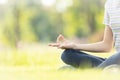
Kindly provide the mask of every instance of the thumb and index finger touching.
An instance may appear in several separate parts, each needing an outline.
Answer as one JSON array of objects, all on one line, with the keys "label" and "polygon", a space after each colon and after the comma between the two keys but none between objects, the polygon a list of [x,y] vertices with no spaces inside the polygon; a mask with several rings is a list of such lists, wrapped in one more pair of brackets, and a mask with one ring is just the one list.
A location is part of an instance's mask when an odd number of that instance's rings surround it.
[{"label": "thumb and index finger touching", "polygon": [[57,38],[56,42],[54,43],[50,43],[49,46],[58,47],[60,44],[61,43],[65,41],[66,40],[63,35],[60,34]]},{"label": "thumb and index finger touching", "polygon": [[55,42],[60,43],[65,41],[65,40],[64,36],[60,34],[57,38],[57,41]]}]

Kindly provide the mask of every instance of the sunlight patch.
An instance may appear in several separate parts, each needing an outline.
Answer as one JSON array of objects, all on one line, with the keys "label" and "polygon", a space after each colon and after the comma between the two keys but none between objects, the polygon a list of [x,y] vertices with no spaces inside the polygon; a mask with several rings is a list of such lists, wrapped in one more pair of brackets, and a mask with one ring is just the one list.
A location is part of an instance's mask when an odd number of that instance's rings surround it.
[{"label": "sunlight patch", "polygon": [[0,4],[4,4],[7,3],[7,0],[0,0]]},{"label": "sunlight patch", "polygon": [[56,0],[41,0],[41,3],[45,6],[50,6],[54,5]]}]

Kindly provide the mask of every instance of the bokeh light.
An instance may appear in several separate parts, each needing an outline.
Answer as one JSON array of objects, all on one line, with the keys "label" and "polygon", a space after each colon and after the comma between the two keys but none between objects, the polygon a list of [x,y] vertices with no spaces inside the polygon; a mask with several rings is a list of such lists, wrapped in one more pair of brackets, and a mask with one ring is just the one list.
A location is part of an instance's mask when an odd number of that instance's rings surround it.
[{"label": "bokeh light", "polygon": [[48,6],[48,7],[53,5],[53,3],[54,5],[56,0],[41,0],[42,5],[47,6]]},{"label": "bokeh light", "polygon": [[8,0],[0,0],[0,4],[5,4],[7,1]]}]

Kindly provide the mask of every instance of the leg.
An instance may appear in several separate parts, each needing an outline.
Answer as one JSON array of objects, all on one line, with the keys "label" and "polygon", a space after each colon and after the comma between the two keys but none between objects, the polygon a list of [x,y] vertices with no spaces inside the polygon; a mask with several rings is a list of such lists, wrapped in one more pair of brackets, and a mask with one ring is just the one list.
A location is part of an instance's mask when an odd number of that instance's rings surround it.
[{"label": "leg", "polygon": [[71,49],[68,49],[64,51],[61,57],[61,58],[63,61],[63,62],[67,64],[75,67],[79,67],[89,64],[92,66],[90,67],[96,67],[97,66],[105,60],[105,59],[98,57],[87,54],[86,53]]},{"label": "leg", "polygon": [[118,53],[113,55],[107,59],[98,66],[98,68],[104,68],[111,65],[120,65],[120,52]]}]

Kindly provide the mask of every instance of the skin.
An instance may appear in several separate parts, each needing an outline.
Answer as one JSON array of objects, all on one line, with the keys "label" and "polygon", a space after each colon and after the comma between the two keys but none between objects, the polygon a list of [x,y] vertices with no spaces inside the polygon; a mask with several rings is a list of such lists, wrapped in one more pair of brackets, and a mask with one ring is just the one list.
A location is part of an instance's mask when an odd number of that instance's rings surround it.
[{"label": "skin", "polygon": [[49,46],[56,47],[62,49],[74,49],[83,51],[94,52],[107,52],[111,51],[111,50],[113,47],[114,42],[113,38],[113,34],[111,29],[109,25],[106,25],[104,32],[104,37],[102,41],[94,43],[86,44],[81,44],[77,43],[67,40],[64,36],[60,34],[57,38],[56,42],[54,43],[50,43]]}]

